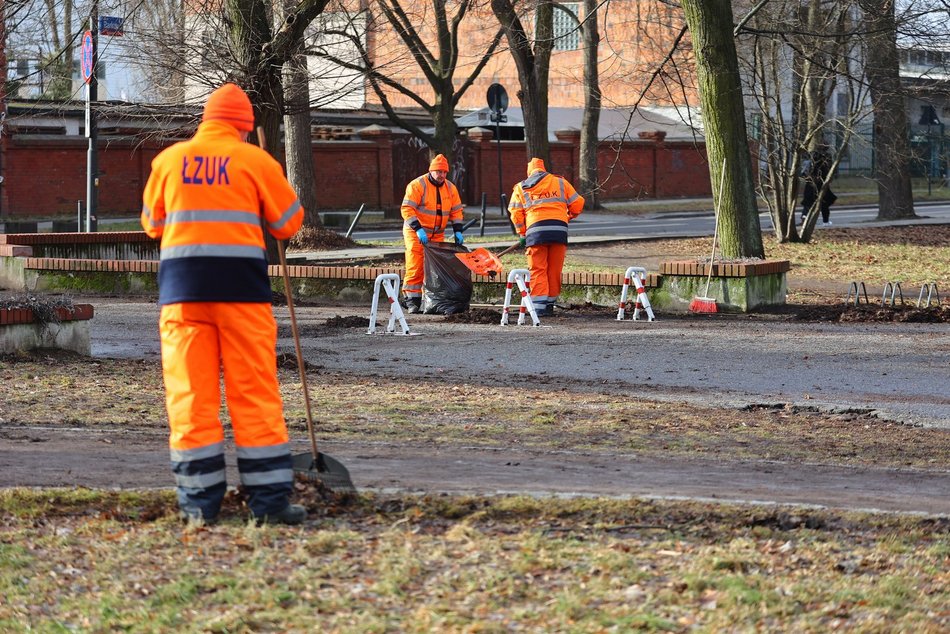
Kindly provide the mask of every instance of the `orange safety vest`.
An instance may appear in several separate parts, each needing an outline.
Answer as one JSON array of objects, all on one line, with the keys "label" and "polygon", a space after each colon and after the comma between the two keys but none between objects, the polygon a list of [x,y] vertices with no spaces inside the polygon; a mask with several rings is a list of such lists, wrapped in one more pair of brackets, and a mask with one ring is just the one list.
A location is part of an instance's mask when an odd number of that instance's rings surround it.
[{"label": "orange safety vest", "polygon": [[543,171],[536,171],[523,181],[515,185],[509,207],[511,218],[517,232],[526,238],[527,246],[546,244],[567,244],[567,233],[568,223],[582,213],[585,199],[578,194],[572,185],[563,178]]},{"label": "orange safety vest", "polygon": [[405,227],[415,231],[424,227],[430,236],[440,236],[444,234],[449,223],[453,224],[452,231],[461,231],[463,216],[463,207],[457,187],[447,179],[442,186],[436,186],[429,180],[428,173],[412,180],[407,186],[405,196],[401,206],[401,211]]},{"label": "orange safety vest", "polygon": [[217,121],[205,121],[192,139],[174,144],[155,157],[143,196],[141,223],[148,236],[161,239],[159,274],[159,303],[163,305],[184,302],[271,302],[271,294],[262,224],[262,216],[270,233],[277,239],[287,239],[301,227],[304,212],[279,163],[259,147],[241,141],[239,132],[233,126]]}]

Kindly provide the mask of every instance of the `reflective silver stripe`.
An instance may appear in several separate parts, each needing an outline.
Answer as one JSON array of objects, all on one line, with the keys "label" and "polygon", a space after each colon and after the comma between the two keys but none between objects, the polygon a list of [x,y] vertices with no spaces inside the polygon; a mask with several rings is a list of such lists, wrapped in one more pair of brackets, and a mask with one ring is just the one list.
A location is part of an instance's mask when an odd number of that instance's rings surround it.
[{"label": "reflective silver stripe", "polygon": [[418,210],[420,205],[416,203],[410,199],[406,198],[402,201],[402,206],[408,206]]},{"label": "reflective silver stripe", "polygon": [[172,461],[177,462],[182,462],[198,460],[224,454],[224,442],[218,442],[210,445],[184,450],[170,450],[170,456]]},{"label": "reflective silver stripe", "polygon": [[436,209],[423,208],[417,209],[417,213],[426,215],[436,217],[438,213]]},{"label": "reflective silver stripe", "polygon": [[527,229],[526,234],[529,235],[534,233],[551,232],[561,232],[567,235],[568,229],[566,226],[554,225],[536,225]]},{"label": "reflective silver stripe", "polygon": [[412,229],[411,223],[415,220],[417,220],[416,216],[411,218],[407,219],[404,222],[404,226],[409,228]]},{"label": "reflective silver stripe", "polygon": [[268,223],[269,228],[278,230],[291,220],[301,206],[299,200],[295,200],[293,204],[288,208],[276,222]]},{"label": "reflective silver stripe", "polygon": [[289,444],[285,443],[269,446],[248,447],[236,446],[236,453],[238,458],[257,459],[277,457],[289,455]]},{"label": "reflective silver stripe", "polygon": [[151,215],[151,211],[148,207],[143,205],[142,214],[147,218],[149,225],[154,228],[160,227],[165,224],[165,219],[157,222],[152,219]]},{"label": "reflective silver stripe", "polygon": [[173,259],[192,257],[238,257],[258,259],[266,259],[265,251],[261,247],[241,245],[196,244],[162,248],[160,257],[161,261]]},{"label": "reflective silver stripe", "polygon": [[574,195],[568,199],[567,203],[570,204],[577,200],[580,196],[579,194],[575,193],[575,195]]},{"label": "reflective silver stripe", "polygon": [[259,472],[241,473],[240,477],[242,484],[249,486],[256,486],[279,483],[292,482],[294,477],[292,469],[279,469],[277,470]]},{"label": "reflective silver stripe", "polygon": [[190,475],[182,475],[176,474],[175,477],[176,484],[180,487],[195,488],[207,488],[214,485],[226,482],[226,471],[222,468],[221,470],[209,473]]},{"label": "reflective silver stripe", "polygon": [[509,210],[519,209],[523,209],[524,207],[523,203],[512,201],[510,205],[509,206]]},{"label": "reflective silver stripe", "polygon": [[260,221],[256,213],[222,210],[182,210],[168,214],[166,222],[169,226],[181,223],[192,222],[224,222],[244,224],[258,225]]},{"label": "reflective silver stripe", "polygon": [[452,207],[451,210],[452,211],[462,210],[464,207],[464,205],[460,204]]}]

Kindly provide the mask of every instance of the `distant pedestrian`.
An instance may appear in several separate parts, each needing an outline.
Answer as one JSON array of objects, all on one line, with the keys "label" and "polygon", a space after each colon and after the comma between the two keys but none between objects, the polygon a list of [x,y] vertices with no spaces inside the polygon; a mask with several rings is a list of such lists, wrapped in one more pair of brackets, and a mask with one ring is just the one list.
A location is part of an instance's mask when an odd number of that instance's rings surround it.
[{"label": "distant pedestrian", "polygon": [[568,240],[568,224],[582,213],[585,200],[566,179],[546,172],[542,159],[532,157],[527,168],[528,178],[514,186],[509,209],[512,221],[521,238],[521,246],[527,246],[527,255],[530,278],[531,299],[539,315],[551,315],[561,289],[561,276],[566,255]]},{"label": "distant pedestrian", "polygon": [[262,225],[277,239],[289,239],[301,226],[304,212],[279,163],[262,149],[245,141],[254,126],[253,108],[246,93],[235,84],[225,84],[210,95],[194,137],[166,148],[153,161],[143,197],[141,223],[148,236],[161,239],[159,274],[160,334],[163,374],[170,431],[171,462],[182,519],[211,522],[216,519],[226,492],[225,435],[219,415],[221,395],[220,376],[223,367],[225,393],[237,455],[237,466],[251,512],[258,521],[298,524],[306,518],[306,509],[288,502],[293,489],[293,467],[276,370],[276,326],[271,307],[271,292]]},{"label": "distant pedestrian", "polygon": [[[811,158],[806,164],[804,172],[804,187],[802,199],[802,217],[803,223],[809,212],[815,204],[823,185],[828,178],[831,170],[832,160],[826,148],[822,147],[814,152]],[[837,197],[832,191],[829,185],[822,194],[818,204],[823,226],[828,226],[832,224],[830,217],[830,206],[836,201]]]},{"label": "distant pedestrian", "polygon": [[401,214],[404,219],[403,238],[404,236],[406,270],[403,288],[406,300],[407,313],[418,313],[422,311],[422,295],[425,271],[424,266],[425,252],[424,245],[431,241],[442,242],[447,229],[451,229],[456,244],[460,245],[465,241],[462,233],[463,207],[457,187],[447,179],[449,168],[448,161],[444,155],[438,154],[431,160],[428,173],[413,179],[407,186],[401,208]]}]

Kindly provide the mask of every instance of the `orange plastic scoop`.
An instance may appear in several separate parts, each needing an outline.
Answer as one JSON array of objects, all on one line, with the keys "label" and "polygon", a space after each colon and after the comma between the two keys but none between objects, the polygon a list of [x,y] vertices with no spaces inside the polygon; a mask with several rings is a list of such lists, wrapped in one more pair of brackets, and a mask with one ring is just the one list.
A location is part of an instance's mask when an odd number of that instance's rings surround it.
[{"label": "orange plastic scoop", "polygon": [[467,253],[457,253],[455,254],[466,267],[477,274],[492,277],[503,275],[503,266],[499,258],[494,254],[484,248],[477,248]]}]

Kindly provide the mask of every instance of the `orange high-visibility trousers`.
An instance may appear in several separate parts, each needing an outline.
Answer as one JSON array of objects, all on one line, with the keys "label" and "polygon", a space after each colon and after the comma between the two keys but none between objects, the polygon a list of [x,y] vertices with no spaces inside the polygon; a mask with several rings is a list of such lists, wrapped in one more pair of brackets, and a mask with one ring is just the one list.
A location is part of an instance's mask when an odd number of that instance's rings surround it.
[{"label": "orange high-visibility trousers", "polygon": [[193,302],[164,305],[159,322],[167,410],[171,434],[169,443],[180,503],[183,509],[199,511],[205,517],[215,517],[226,489],[224,462],[224,432],[219,416],[221,396],[220,376],[223,365],[226,399],[236,446],[240,478],[249,496],[248,504],[256,517],[281,511],[292,489],[293,471],[276,370],[276,326],[270,304],[264,303]]},{"label": "orange high-visibility trousers", "polygon": [[[404,228],[406,271],[402,287],[405,297],[421,299],[424,281],[424,247],[418,238],[416,232],[409,228]],[[429,236],[430,241],[442,242],[444,238],[444,233],[437,233]]]},{"label": "orange high-visibility trousers", "polygon": [[193,302],[162,306],[160,328],[166,403],[171,431],[170,444],[171,449],[186,450],[223,441],[223,429],[219,418],[220,402],[220,371],[223,364],[225,392],[236,444],[245,447],[270,446],[289,442],[276,375],[276,326],[270,304],[248,303]]},{"label": "orange high-visibility trousers", "polygon": [[561,276],[566,256],[567,244],[544,244],[540,245],[528,246],[526,250],[530,277],[530,294],[533,300],[537,298],[542,303],[552,303],[559,295],[561,288]]}]

